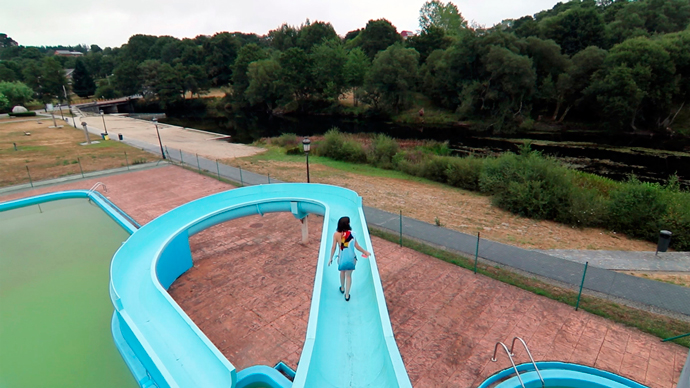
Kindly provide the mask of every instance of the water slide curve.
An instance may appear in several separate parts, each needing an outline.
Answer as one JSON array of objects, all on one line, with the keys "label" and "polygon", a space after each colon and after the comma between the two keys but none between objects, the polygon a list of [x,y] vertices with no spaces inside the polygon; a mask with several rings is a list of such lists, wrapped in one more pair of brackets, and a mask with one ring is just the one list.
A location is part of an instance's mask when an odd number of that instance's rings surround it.
[{"label": "water slide curve", "polygon": [[299,220],[310,214],[324,215],[324,219],[306,338],[292,387],[412,387],[393,335],[374,254],[368,259],[360,259],[353,277],[353,299],[346,303],[339,291],[339,276],[336,266],[326,266],[338,218],[349,215],[353,232],[371,252],[371,243],[363,213],[361,198],[353,191],[333,186],[313,184],[272,184],[230,190],[193,201],[162,215],[139,229],[121,247],[114,256],[111,267],[110,295],[115,308],[112,325],[113,333],[118,348],[141,386],[176,387],[234,387],[237,382],[236,370],[177,304],[166,291],[177,277],[193,266],[188,237],[209,227],[236,218],[273,212],[290,212]]}]

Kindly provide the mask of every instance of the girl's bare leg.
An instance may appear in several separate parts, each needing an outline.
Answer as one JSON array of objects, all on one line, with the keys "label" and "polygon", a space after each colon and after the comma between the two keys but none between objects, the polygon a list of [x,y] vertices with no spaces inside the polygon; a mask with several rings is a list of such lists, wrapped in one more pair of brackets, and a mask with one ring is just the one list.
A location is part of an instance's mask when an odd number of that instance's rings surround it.
[{"label": "girl's bare leg", "polygon": [[340,285],[342,290],[345,290],[345,273],[348,271],[340,271]]},{"label": "girl's bare leg", "polygon": [[350,294],[350,290],[352,282],[351,276],[353,271],[352,270],[349,270],[345,271],[341,271],[345,273],[345,297],[349,299]]}]

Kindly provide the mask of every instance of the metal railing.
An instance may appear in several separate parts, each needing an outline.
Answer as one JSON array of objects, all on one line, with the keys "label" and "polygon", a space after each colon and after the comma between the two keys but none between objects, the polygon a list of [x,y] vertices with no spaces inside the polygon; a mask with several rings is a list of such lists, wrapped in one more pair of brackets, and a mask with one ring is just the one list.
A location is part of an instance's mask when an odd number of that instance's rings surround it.
[{"label": "metal railing", "polygon": [[497,357],[498,346],[501,345],[505,351],[508,356],[514,370],[522,387],[525,388],[525,386],[520,374],[514,361],[514,348],[516,340],[519,340],[523,345],[538,376],[541,382],[543,388],[545,387],[545,383],[543,378],[525,342],[522,338],[518,337],[514,337],[509,351],[507,347],[503,342],[497,342],[495,346],[493,357],[491,359],[492,363],[497,361],[496,355]]},{"label": "metal railing", "polygon": [[104,192],[107,192],[107,188],[105,184],[101,182],[98,182],[94,184],[88,192],[90,194],[97,190],[97,189],[99,186],[103,186]]},{"label": "metal railing", "polygon": [[491,359],[492,363],[497,361],[496,354],[497,356],[498,346],[500,345],[502,346],[508,356],[514,370],[522,388],[526,388],[523,382],[519,372],[514,362],[512,354],[504,343],[500,341],[496,343],[493,357]]}]

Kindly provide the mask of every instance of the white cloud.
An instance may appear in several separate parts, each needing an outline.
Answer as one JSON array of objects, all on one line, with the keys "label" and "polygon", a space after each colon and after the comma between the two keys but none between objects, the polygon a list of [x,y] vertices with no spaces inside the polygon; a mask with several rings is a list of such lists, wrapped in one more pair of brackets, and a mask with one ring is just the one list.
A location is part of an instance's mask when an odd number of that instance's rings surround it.
[{"label": "white cloud", "polygon": [[[29,2],[10,1],[2,6],[0,17],[0,32],[6,33],[22,45],[56,45],[97,44],[102,47],[117,47],[123,45],[133,34],[170,35],[180,38],[209,35],[222,31],[252,32],[262,35],[284,23],[298,26],[308,19],[330,22],[339,34],[343,35],[352,30],[365,27],[368,20],[386,18],[400,30],[418,30],[418,14],[424,0],[351,0],[347,1],[305,0],[282,1],[278,0],[248,1],[201,0],[193,2],[178,0],[120,0],[116,1],[90,0],[74,0],[59,3],[45,0],[33,0]],[[489,26],[508,18],[517,18],[551,8],[556,0],[456,0],[455,3],[465,18]]]}]

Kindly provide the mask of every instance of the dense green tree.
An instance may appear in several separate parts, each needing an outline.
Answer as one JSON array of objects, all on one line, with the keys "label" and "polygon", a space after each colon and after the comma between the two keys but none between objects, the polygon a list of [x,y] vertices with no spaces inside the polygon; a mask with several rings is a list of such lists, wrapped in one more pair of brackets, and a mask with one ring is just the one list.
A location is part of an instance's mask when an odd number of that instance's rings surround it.
[{"label": "dense green tree", "polygon": [[40,88],[43,98],[42,96],[44,102],[48,102],[55,98],[62,102],[64,97],[63,89],[67,84],[67,80],[63,69],[60,65],[59,62],[52,57],[44,57],[41,63],[41,71]]},{"label": "dense green tree", "polygon": [[377,55],[365,80],[365,93],[364,97],[365,101],[391,111],[398,112],[409,104],[416,83],[419,54],[413,48],[405,48],[399,43],[390,46],[385,50]]},{"label": "dense green tree", "polygon": [[343,93],[347,86],[345,68],[348,56],[340,40],[341,39],[334,39],[315,46],[311,54],[312,60],[312,78],[314,83],[313,88],[325,99],[331,101],[337,101],[338,97]]},{"label": "dense green tree", "polygon": [[311,95],[313,88],[311,65],[311,57],[303,50],[297,47],[293,47],[280,54],[278,59],[281,69],[281,78],[284,85],[286,95],[300,101],[306,100]]},{"label": "dense green tree", "polygon": [[539,25],[532,16],[525,16],[523,17],[512,21],[511,30],[516,36],[521,37],[539,36],[540,34]]},{"label": "dense green tree", "polygon": [[[614,81],[621,81],[621,89],[629,88],[630,79],[641,92],[641,98],[638,104],[631,106],[632,112],[629,118],[630,128],[637,129],[637,125],[641,124],[649,128],[661,127],[663,118],[667,116],[670,109],[673,96],[677,89],[677,79],[675,75],[675,67],[669,54],[659,42],[642,37],[628,40],[614,47],[609,51],[604,68],[598,73],[592,85],[592,91],[598,91],[597,95],[604,104],[603,106],[622,113],[622,109],[617,108],[619,92],[610,88]],[[621,119],[615,118],[615,123],[621,124]],[[616,75],[609,76],[609,72]],[[613,95],[608,98],[607,93]]]},{"label": "dense green tree", "polygon": [[594,8],[590,8],[576,7],[552,17],[546,18],[540,21],[539,26],[543,37],[553,40],[559,45],[564,53],[568,55],[572,55],[589,46],[595,46],[602,47],[605,41],[605,26],[601,14]]},{"label": "dense green tree", "polygon": [[297,29],[291,26],[286,23],[282,25],[277,29],[269,31],[268,35],[268,39],[270,43],[270,47],[280,51],[284,51],[296,46],[298,33]]},{"label": "dense green tree", "polygon": [[422,31],[428,31],[433,27],[440,29],[447,35],[453,36],[459,34],[461,30],[467,28],[467,21],[463,18],[461,14],[453,3],[449,2],[445,4],[439,0],[430,0],[425,3],[420,10],[419,23]]},{"label": "dense green tree", "polygon": [[[565,73],[559,76],[556,86],[557,94],[558,94],[556,107],[552,116],[552,120],[563,121],[571,109],[583,103],[587,97],[592,97],[583,93],[590,83],[593,74],[602,69],[607,55],[606,51],[595,46],[591,46],[573,56]],[[562,106],[564,110],[559,119],[559,116]]]},{"label": "dense green tree", "polygon": [[262,59],[250,63],[248,69],[247,75],[249,80],[249,84],[245,92],[245,97],[250,104],[255,105],[264,104],[267,111],[271,111],[276,105],[277,101],[281,99],[284,95],[283,85],[280,81],[281,71],[280,64],[275,59]]},{"label": "dense green tree", "polygon": [[354,39],[359,35],[362,30],[363,29],[358,29],[356,30],[348,31],[343,40],[347,43],[349,41]]},{"label": "dense green tree", "polygon": [[72,86],[74,93],[81,97],[87,97],[94,94],[96,89],[96,85],[92,77],[85,64],[83,59],[79,58],[76,63],[72,77],[73,81]]},{"label": "dense green tree", "polygon": [[10,102],[9,101],[5,95],[1,92],[0,93],[0,112],[6,112],[10,110],[11,106]]},{"label": "dense green tree", "polygon": [[18,43],[15,41],[5,33],[0,33],[0,48],[18,46]]},{"label": "dense green tree", "polygon": [[250,63],[259,60],[268,58],[268,56],[264,49],[253,43],[244,46],[240,49],[234,64],[232,77],[233,91],[233,96],[239,100],[245,100],[244,93],[249,85],[248,70]]},{"label": "dense green tree", "polygon": [[345,64],[344,70],[346,85],[352,89],[355,107],[358,105],[358,88],[364,85],[366,75],[370,69],[371,65],[371,62],[364,52],[359,48],[353,48],[347,55],[347,60]]},{"label": "dense green tree", "polygon": [[432,25],[425,29],[418,35],[410,37],[406,40],[406,45],[415,49],[420,55],[420,63],[424,63],[429,55],[435,50],[445,50],[453,43],[453,39],[446,35],[445,30],[434,25]]},{"label": "dense green tree", "polygon": [[296,43],[297,46],[307,52],[311,52],[314,46],[330,40],[338,39],[337,34],[331,24],[329,23],[318,21],[312,23],[307,20],[304,25],[301,26],[297,34]]},{"label": "dense green tree", "polygon": [[19,105],[24,106],[33,99],[34,91],[29,87],[23,83],[17,81],[13,82],[0,82],[0,94],[4,95],[6,98],[10,108]]},{"label": "dense green tree", "polygon": [[192,65],[186,66],[180,63],[175,66],[175,70],[183,77],[183,94],[189,91],[192,97],[196,94],[198,96],[209,91],[211,85],[210,81],[206,75],[203,67],[199,65]]},{"label": "dense green tree", "polygon": [[121,95],[126,96],[138,94],[142,92],[142,84],[139,78],[139,71],[137,67],[137,63],[133,61],[125,61],[121,63],[114,69],[113,74],[112,84],[119,93]]},{"label": "dense green tree", "polygon": [[155,36],[138,34],[130,37],[127,43],[122,46],[123,51],[122,55],[124,60],[130,60],[139,63],[149,59],[149,52],[156,42],[158,38]]},{"label": "dense green tree", "polygon": [[598,79],[588,87],[585,92],[596,97],[597,102],[600,104],[604,119],[617,129],[635,128],[635,124],[634,120],[637,115],[638,109],[646,93],[639,87],[635,81],[635,76],[633,70],[627,66],[623,65],[607,69],[607,71],[598,73]]},{"label": "dense green tree", "polygon": [[396,27],[391,24],[388,20],[382,19],[377,20],[370,20],[363,31],[352,42],[356,47],[360,47],[370,59],[374,59],[377,53],[398,42],[402,42],[402,38],[398,33]]},{"label": "dense green tree", "polygon": [[12,68],[8,66],[4,63],[0,62],[0,81],[8,81],[6,82],[18,81],[20,77]]},{"label": "dense green tree", "polygon": [[214,35],[203,44],[203,56],[206,58],[205,65],[208,76],[213,86],[220,86],[227,85],[231,80],[233,76],[233,66],[238,56],[238,52],[240,49],[240,41],[233,35],[227,32],[223,32]]},{"label": "dense green tree", "polygon": [[103,51],[98,45],[94,44],[93,43],[90,47],[89,52],[92,53],[99,53]]},{"label": "dense green tree", "polygon": [[106,99],[110,99],[117,98],[118,94],[114,87],[109,84],[107,80],[99,80],[97,88],[94,94],[101,97]]}]

